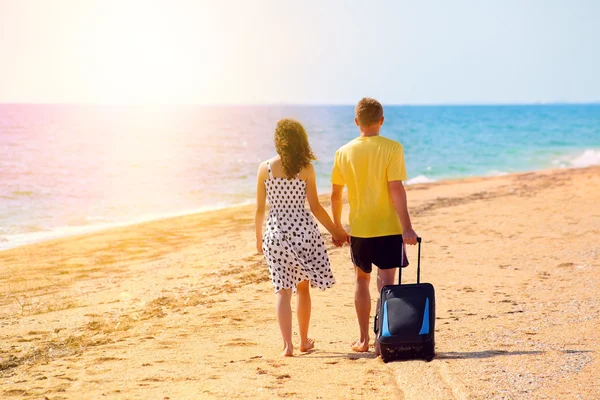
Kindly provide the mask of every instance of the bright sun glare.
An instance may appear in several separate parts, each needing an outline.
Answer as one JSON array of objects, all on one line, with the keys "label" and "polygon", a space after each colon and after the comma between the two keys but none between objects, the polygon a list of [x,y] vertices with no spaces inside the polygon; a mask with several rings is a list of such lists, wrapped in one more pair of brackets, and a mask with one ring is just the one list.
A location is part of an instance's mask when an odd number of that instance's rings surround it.
[{"label": "bright sun glare", "polygon": [[[129,4],[110,3],[114,5],[96,17],[95,37],[92,42],[96,64],[94,87],[101,93],[100,97],[114,103],[155,104],[153,103],[172,104],[182,100],[182,95],[191,97],[182,101],[201,102],[208,100],[215,95],[214,78],[219,69],[218,58],[213,55],[219,49],[219,39],[208,35],[211,29],[211,20],[200,20],[192,21],[179,14],[175,14],[173,9],[157,3],[145,3],[139,7]],[[196,93],[189,93],[189,86],[196,88]]]}]

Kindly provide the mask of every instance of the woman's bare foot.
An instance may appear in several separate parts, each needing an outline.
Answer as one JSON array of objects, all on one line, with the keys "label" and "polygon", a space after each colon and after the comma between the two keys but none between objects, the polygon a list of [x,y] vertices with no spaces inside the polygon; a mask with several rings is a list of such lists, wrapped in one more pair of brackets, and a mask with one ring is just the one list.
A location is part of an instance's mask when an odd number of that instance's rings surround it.
[{"label": "woman's bare foot", "polygon": [[293,345],[291,344],[287,345],[284,345],[284,350],[281,354],[281,356],[288,357],[294,356],[293,355]]},{"label": "woman's bare foot", "polygon": [[368,339],[366,341],[356,340],[356,341],[352,343],[351,347],[353,351],[358,352],[366,352],[369,350],[369,346]]},{"label": "woman's bare foot", "polygon": [[314,340],[309,338],[308,338],[306,342],[300,344],[300,352],[306,352],[314,348]]}]

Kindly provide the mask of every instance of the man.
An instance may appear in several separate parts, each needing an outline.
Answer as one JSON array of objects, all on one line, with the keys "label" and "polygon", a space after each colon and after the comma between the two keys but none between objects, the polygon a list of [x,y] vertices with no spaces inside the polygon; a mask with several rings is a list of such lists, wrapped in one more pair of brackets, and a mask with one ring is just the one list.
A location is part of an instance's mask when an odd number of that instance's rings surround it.
[{"label": "man", "polygon": [[[369,286],[371,269],[374,263],[377,268],[377,286],[379,291],[385,285],[394,284],[396,269],[408,265],[402,243],[413,245],[417,243],[417,233],[413,230],[407,207],[406,193],[402,181],[406,179],[406,172],[403,148],[399,142],[378,135],[384,122],[383,108],[377,100],[370,98],[362,98],[355,107],[355,122],[360,130],[360,136],[343,146],[336,152],[332,174],[332,191],[331,200],[334,223],[341,228],[342,198],[343,188],[347,185],[350,210],[349,218],[351,241],[351,254],[356,274],[355,297],[355,305],[360,331],[360,338],[352,344],[352,350],[365,353],[369,348],[369,336],[371,301]],[[377,343],[375,349],[379,354]]]}]

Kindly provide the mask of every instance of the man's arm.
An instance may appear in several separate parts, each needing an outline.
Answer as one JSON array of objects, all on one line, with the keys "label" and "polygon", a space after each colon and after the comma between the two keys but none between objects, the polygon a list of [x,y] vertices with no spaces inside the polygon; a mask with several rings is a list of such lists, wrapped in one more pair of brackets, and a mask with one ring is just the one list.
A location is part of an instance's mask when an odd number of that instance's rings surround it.
[{"label": "man's arm", "polygon": [[[412,245],[417,244],[417,234],[413,229],[409,214],[408,212],[406,192],[401,180],[388,181],[390,194],[396,211],[402,225],[403,231],[403,239],[406,244]],[[333,197],[332,199],[332,206],[333,204]]]},{"label": "man's arm", "polygon": [[336,227],[343,229],[341,218],[343,205],[342,198],[344,186],[342,185],[332,184],[331,201],[332,213],[333,217],[333,221]]}]

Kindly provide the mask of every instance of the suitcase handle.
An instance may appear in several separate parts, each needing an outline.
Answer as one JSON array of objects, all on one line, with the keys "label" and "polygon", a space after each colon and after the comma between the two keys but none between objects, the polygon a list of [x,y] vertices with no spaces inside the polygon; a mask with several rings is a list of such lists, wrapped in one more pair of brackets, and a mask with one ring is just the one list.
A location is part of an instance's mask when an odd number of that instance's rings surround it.
[{"label": "suitcase handle", "polygon": [[[417,277],[417,284],[421,283],[420,282],[420,271],[421,251],[421,244],[422,240],[421,237],[417,237],[418,246]],[[401,285],[402,275],[402,268],[403,267],[399,268],[399,273],[398,284]],[[401,251],[404,252],[404,243],[402,247],[401,246]],[[404,255],[402,253],[402,259],[404,259]]]}]

